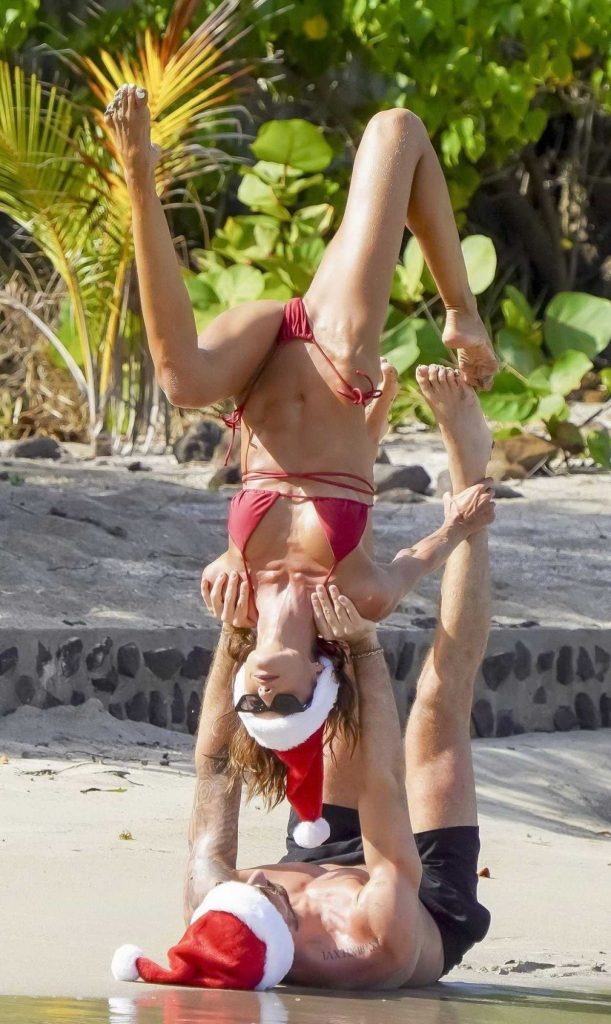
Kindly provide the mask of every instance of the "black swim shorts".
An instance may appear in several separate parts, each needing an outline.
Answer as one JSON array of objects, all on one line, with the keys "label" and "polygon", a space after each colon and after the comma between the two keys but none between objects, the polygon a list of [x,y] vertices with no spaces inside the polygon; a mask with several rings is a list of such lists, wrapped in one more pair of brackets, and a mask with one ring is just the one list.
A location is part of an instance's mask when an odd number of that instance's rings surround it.
[{"label": "black swim shorts", "polygon": [[[478,826],[454,826],[414,834],[423,870],[419,898],[434,919],[440,931],[444,953],[444,975],[459,964],[466,952],[486,936],[490,923],[490,913],[477,900],[477,865],[480,846]],[[303,849],[293,842],[292,833],[299,820],[292,810],[289,819],[287,841],[287,853],[280,862],[330,863],[348,866],[364,865],[364,855],[358,811],[334,805],[324,804],[323,815],[330,825],[331,835],[325,843],[314,849]]]}]

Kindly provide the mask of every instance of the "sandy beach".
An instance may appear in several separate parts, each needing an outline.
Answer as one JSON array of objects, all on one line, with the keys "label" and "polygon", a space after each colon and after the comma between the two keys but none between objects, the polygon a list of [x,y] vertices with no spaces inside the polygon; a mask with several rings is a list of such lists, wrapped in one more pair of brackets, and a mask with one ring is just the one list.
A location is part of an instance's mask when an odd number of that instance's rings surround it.
[{"label": "sandy beach", "polygon": [[[113,982],[108,967],[114,948],[127,940],[141,945],[148,954],[163,961],[167,948],[182,934],[181,905],[187,829],[193,786],[190,737],[145,724],[117,722],[92,700],[80,708],[25,709],[0,720],[0,947],[2,951],[0,995],[133,996],[135,986]],[[611,991],[611,801],[608,784],[611,767],[610,731],[534,734],[473,742],[481,816],[482,848],[480,868],[488,868],[491,877],[480,879],[480,897],[493,913],[490,934],[438,988],[457,982]],[[239,859],[241,867],[273,861],[282,853],[287,809],[280,807],[268,815],[255,806],[246,806],[242,814]]]}]

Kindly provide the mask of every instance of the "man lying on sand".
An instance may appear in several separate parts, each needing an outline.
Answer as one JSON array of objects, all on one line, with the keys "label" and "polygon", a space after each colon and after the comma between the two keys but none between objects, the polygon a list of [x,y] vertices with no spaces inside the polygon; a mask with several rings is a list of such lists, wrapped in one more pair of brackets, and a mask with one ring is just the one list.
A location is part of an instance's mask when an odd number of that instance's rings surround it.
[{"label": "man lying on sand", "polygon": [[[344,742],[335,742],[325,767],[323,813],[331,828],[330,838],[319,848],[305,850],[288,840],[288,853],[279,864],[236,871],[240,786],[226,782],[224,759],[234,724],[232,684],[237,665],[231,651],[235,634],[237,585],[227,587],[223,608],[224,626],[207,683],[196,748],[197,783],[190,833],[191,854],[184,899],[188,931],[169,953],[170,971],[159,967],[133,947],[121,948],[112,967],[117,978],[221,988],[268,988],[280,982],[338,989],[387,989],[432,984],[459,963],[467,950],[487,934],[490,914],[477,902],[477,862],[479,842],[470,735],[474,679],[486,646],[491,612],[486,528],[464,540],[449,557],[443,577],[439,621],[432,649],[421,672],[403,743],[389,674],[374,624],[361,619],[353,604],[335,589],[318,588],[312,602],[320,635],[342,640],[350,645],[359,697],[360,736],[353,755]],[[490,452],[490,437],[473,391],[455,388],[449,374],[437,368],[421,368],[418,380],[439,421],[448,453],[453,491],[457,492],[483,479]]]}]

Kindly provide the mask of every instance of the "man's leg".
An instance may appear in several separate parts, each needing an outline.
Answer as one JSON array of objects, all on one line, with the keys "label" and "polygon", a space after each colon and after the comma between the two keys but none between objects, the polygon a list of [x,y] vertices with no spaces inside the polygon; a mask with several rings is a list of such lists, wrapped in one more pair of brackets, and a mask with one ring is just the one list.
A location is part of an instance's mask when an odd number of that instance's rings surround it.
[{"label": "man's leg", "polygon": [[[481,531],[462,543],[448,559],[442,582],[439,621],[434,643],[418,681],[416,697],[409,719],[405,739],[406,779],[410,816],[415,833],[446,827],[477,825],[477,812],[471,750],[470,723],[475,677],[486,648],[490,618],[490,593],[487,531]],[[491,447],[490,436],[475,394],[450,371],[439,367],[419,368],[418,379],[423,392],[438,418],[448,453],[452,488],[456,492],[484,478]]]}]

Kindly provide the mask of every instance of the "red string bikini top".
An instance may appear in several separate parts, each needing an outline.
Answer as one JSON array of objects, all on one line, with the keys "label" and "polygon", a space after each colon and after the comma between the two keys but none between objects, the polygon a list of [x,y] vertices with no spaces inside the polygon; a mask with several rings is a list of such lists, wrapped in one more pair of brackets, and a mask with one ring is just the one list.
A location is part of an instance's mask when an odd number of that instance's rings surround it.
[{"label": "red string bikini top", "polygon": [[[339,562],[358,546],[367,524],[368,510],[372,505],[353,498],[313,497],[260,489],[245,489],[234,496],[230,504],[228,523],[229,535],[242,554],[247,575],[251,579],[245,555],[247,544],[257,526],[279,498],[301,501],[312,501],[333,554],[334,563],[327,575],[325,582],[329,580]],[[297,340],[313,343],[336,374],[342,385],[336,392],[355,404],[363,406],[381,394],[367,374],[357,370],[357,374],[369,383],[367,390],[352,386],[345,379],[314,337],[302,300],[295,297],[285,305],[282,320],[276,340],[278,345]],[[292,472],[291,471],[246,471],[243,475],[243,483],[259,480],[306,480],[327,484],[372,498],[375,492],[371,482],[357,475],[339,471]],[[231,443],[225,460],[225,465],[231,454],[237,430],[240,426],[244,409],[259,375],[257,374],[243,400],[230,416],[224,416],[223,420],[232,431]]]}]

